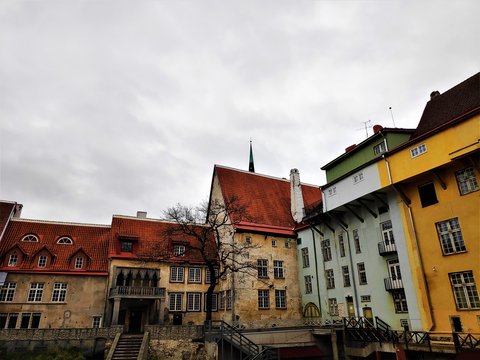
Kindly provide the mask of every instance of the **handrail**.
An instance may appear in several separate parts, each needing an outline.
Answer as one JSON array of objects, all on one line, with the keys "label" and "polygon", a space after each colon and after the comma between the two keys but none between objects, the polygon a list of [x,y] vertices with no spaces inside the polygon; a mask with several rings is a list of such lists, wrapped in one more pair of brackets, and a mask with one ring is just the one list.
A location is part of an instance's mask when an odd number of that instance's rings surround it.
[{"label": "handrail", "polygon": [[145,330],[144,335],[142,341],[142,342],[137,358],[137,360],[143,360],[147,359],[148,354],[149,342],[149,332]]},{"label": "handrail", "polygon": [[166,289],[158,287],[143,287],[121,286],[115,286],[110,289],[110,297],[117,296],[132,296],[153,297],[157,297],[164,298],[166,293]]},{"label": "handrail", "polygon": [[112,360],[113,356],[119,340],[122,334],[122,333],[118,332],[120,333],[116,333],[115,337],[110,348],[107,356],[105,360]]},{"label": "handrail", "polygon": [[[240,332],[233,327],[227,323],[223,321],[211,321],[205,323],[205,333],[214,333],[215,328],[219,330],[221,338],[225,338],[230,341],[235,345],[239,347],[241,351],[243,351],[249,355],[255,355],[259,353],[259,346],[249,339]],[[218,324],[220,325],[214,328],[213,324]]]}]

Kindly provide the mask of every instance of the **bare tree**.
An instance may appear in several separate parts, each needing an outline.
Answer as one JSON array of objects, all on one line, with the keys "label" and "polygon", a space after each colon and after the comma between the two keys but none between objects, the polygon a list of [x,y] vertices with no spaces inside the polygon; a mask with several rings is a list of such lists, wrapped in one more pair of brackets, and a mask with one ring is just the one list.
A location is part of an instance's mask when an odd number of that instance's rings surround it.
[{"label": "bare tree", "polygon": [[246,206],[240,204],[237,198],[228,198],[223,201],[213,200],[209,203],[205,202],[196,207],[190,207],[179,204],[168,209],[164,214],[167,219],[175,223],[169,230],[169,235],[185,235],[194,240],[190,245],[189,251],[196,251],[200,255],[211,275],[210,284],[207,291],[206,308],[206,322],[212,321],[212,296],[220,278],[224,278],[230,274],[240,272],[254,275],[257,267],[245,255],[249,250],[257,247],[251,243],[235,241],[235,224],[246,221],[251,222]]}]

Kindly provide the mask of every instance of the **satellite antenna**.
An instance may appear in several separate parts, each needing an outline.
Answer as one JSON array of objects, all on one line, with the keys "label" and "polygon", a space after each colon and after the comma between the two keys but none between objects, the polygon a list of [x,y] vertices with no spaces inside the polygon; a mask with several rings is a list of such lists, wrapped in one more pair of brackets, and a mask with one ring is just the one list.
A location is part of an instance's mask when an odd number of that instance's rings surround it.
[{"label": "satellite antenna", "polygon": [[364,126],[363,128],[357,129],[358,130],[362,130],[364,129],[366,133],[366,138],[368,138],[368,128],[369,128],[373,127],[369,124],[371,124],[371,120],[367,120],[367,121],[360,122],[365,125]]},{"label": "satellite antenna", "polygon": [[393,114],[392,107],[389,107],[390,112],[394,128],[396,128],[396,127]]}]

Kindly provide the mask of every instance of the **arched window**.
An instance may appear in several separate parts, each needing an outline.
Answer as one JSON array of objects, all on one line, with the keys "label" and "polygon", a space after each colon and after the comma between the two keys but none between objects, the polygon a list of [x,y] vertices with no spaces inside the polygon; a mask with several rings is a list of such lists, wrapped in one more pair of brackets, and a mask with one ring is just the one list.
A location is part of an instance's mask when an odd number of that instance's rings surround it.
[{"label": "arched window", "polygon": [[305,308],[304,309],[304,317],[307,318],[315,318],[320,317],[320,313],[319,309],[315,304],[310,302],[311,303],[306,304]]},{"label": "arched window", "polygon": [[21,241],[26,242],[37,242],[39,241],[37,236],[34,234],[28,234],[24,236]]},{"label": "arched window", "polygon": [[64,236],[62,237],[57,240],[57,244],[67,244],[72,245],[73,243],[72,239],[68,237]]}]

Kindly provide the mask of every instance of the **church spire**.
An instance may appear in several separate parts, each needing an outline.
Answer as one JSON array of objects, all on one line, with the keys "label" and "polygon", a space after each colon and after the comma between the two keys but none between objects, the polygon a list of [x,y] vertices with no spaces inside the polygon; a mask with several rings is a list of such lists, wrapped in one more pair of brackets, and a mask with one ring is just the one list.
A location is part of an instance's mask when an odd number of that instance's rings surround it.
[{"label": "church spire", "polygon": [[254,165],[253,153],[252,146],[252,142],[250,139],[250,149],[249,166],[249,172],[255,172]]}]

